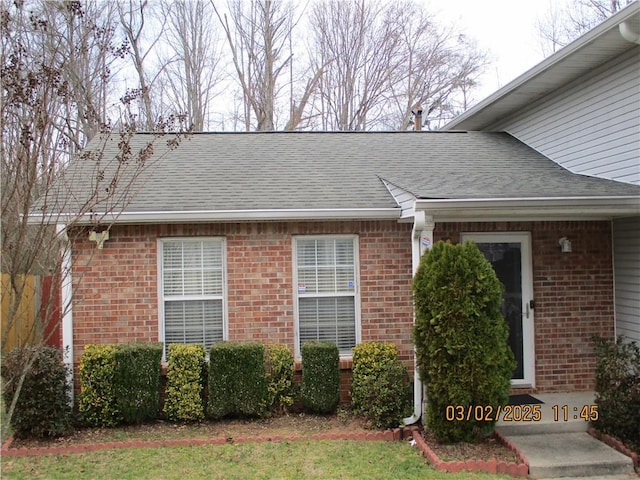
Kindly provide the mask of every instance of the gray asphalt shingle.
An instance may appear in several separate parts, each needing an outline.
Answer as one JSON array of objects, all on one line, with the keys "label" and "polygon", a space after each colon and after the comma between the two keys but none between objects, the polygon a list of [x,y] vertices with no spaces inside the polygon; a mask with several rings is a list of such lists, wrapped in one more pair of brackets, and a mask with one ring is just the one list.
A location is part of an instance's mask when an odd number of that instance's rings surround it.
[{"label": "gray asphalt shingle", "polygon": [[[198,133],[184,139],[176,150],[168,151],[164,137],[155,140],[153,157],[136,182],[136,193],[125,210],[132,212],[169,212],[271,209],[387,208],[397,206],[381,180],[385,179],[421,198],[458,199],[486,198],[620,196],[640,194],[640,187],[571,173],[507,134],[478,132],[370,132],[354,133],[332,132],[274,132],[270,133]],[[75,161],[70,170],[72,180],[67,185],[81,199],[95,173],[89,161]],[[137,134],[130,143],[135,152],[153,139],[150,134]],[[104,148],[104,159],[117,156],[117,141],[112,140]],[[102,146],[97,141],[90,149]]]}]

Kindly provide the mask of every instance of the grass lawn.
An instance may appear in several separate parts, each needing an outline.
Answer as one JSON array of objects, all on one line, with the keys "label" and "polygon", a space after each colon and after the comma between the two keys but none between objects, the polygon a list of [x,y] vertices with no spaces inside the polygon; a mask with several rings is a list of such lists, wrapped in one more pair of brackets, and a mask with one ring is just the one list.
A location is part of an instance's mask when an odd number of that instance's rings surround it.
[{"label": "grass lawn", "polygon": [[405,442],[310,441],[288,442],[214,445],[191,447],[172,447],[105,450],[81,454],[34,456],[17,458],[7,457],[2,459],[2,479],[138,479],[142,478],[183,479],[247,479],[327,479],[331,478],[352,479],[387,479],[391,478],[449,480],[476,479],[510,479],[510,476],[470,473],[450,474],[438,472],[427,465],[416,450]]}]

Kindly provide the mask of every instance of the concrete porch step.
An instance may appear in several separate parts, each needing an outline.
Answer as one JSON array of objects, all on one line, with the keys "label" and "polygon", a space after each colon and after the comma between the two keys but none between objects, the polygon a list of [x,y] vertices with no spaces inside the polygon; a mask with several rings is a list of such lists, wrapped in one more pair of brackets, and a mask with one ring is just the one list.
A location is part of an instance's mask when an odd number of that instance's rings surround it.
[{"label": "concrete porch step", "polygon": [[[585,432],[589,426],[589,422],[581,418],[580,414],[583,408],[590,409],[594,402],[594,392],[571,392],[569,393],[550,393],[534,394],[534,396],[544,403],[515,407],[520,410],[511,410],[509,416],[501,415],[496,427],[500,432],[506,435],[532,435],[546,433],[562,433]],[[534,407],[537,417],[531,412]],[[519,421],[514,420],[525,417]]]},{"label": "concrete porch step", "polygon": [[508,435],[508,439],[516,445],[528,458],[530,467],[529,473],[531,478],[537,479],[571,477],[586,477],[590,479],[600,476],[622,475],[621,480],[634,474],[633,464],[631,459],[583,432],[571,432],[569,433],[552,433],[517,435]]}]

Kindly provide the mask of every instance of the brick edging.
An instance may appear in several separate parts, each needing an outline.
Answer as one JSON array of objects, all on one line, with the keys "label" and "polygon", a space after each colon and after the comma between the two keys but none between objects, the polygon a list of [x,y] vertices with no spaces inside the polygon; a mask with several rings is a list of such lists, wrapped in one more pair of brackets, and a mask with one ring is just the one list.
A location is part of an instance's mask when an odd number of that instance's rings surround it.
[{"label": "brick edging", "polygon": [[623,454],[631,458],[636,472],[640,474],[640,456],[635,452],[630,449],[621,441],[605,433],[599,432],[594,427],[589,427],[586,432],[593,437],[599,440]]},{"label": "brick edging", "polygon": [[395,429],[375,432],[327,433],[308,435],[272,436],[254,436],[220,437],[205,439],[190,439],[192,438],[151,441],[124,441],[62,446],[25,448],[11,448],[12,436],[3,444],[0,453],[4,457],[21,457],[35,455],[44,455],[82,453],[107,449],[160,447],[169,446],[190,446],[219,445],[229,443],[272,442],[310,440],[347,440],[370,441],[399,441],[403,439],[403,431],[400,427]]},{"label": "brick edging", "polygon": [[420,449],[423,455],[431,465],[440,471],[447,472],[476,471],[480,471],[490,473],[505,473],[517,477],[524,477],[528,476],[529,470],[528,460],[524,454],[513,444],[500,434],[495,432],[496,437],[501,443],[514,452],[520,461],[519,463],[499,461],[495,458],[488,460],[442,461],[434,451],[429,446],[422,436],[418,427],[411,427],[413,438]]}]

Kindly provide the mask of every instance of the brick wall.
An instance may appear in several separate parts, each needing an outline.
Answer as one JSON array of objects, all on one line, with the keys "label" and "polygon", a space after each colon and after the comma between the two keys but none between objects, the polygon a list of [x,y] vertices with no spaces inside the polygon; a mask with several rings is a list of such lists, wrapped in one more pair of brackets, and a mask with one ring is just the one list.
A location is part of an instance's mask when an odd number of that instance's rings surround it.
[{"label": "brick wall", "polygon": [[[78,241],[74,247],[74,353],[76,365],[86,343],[113,343],[127,341],[158,341],[157,237],[222,236],[226,238],[229,339],[281,343],[294,347],[294,303],[292,257],[292,236],[308,234],[357,234],[359,239],[362,340],[391,340],[398,345],[401,358],[412,367],[411,225],[388,221],[372,222],[287,222],[231,224],[137,226],[114,226],[102,251],[87,240]],[[531,231],[534,270],[536,379],[538,391],[585,390],[593,387],[595,359],[592,353],[591,338],[593,334],[613,336],[613,285],[610,222],[505,222],[501,223],[437,223],[434,238],[459,241],[460,232]],[[557,242],[562,235],[572,240],[573,253],[562,254]]]},{"label": "brick wall", "polygon": [[294,299],[292,253],[292,236],[319,234],[357,234],[359,239],[362,340],[390,340],[398,344],[401,357],[412,366],[411,326],[413,321],[411,289],[411,225],[393,221],[373,222],[313,222],[135,226],[114,226],[102,250],[95,250],[95,244],[86,240],[78,241],[74,247],[74,356],[77,363],[87,343],[113,343],[127,341],[158,341],[157,254],[157,237],[223,236],[226,240],[228,318],[228,340],[252,340],[267,343],[283,343],[294,349]]},{"label": "brick wall", "polygon": [[[461,232],[481,232],[518,231],[531,232],[535,312],[535,374],[537,391],[593,390],[595,377],[595,360],[591,339],[593,335],[614,336],[614,324],[612,252],[610,222],[502,222],[498,223],[437,223],[434,234],[435,240],[448,239],[455,243],[459,241]],[[557,240],[565,235],[572,241],[572,253],[561,253]]]}]

